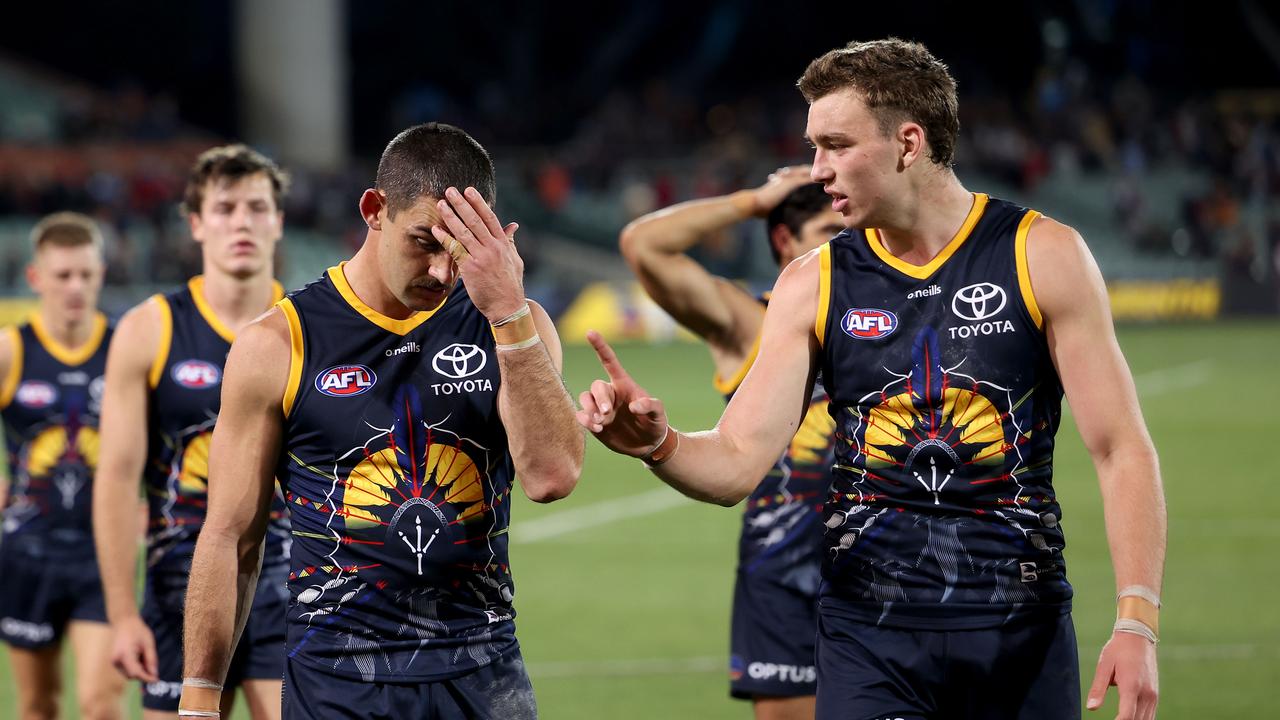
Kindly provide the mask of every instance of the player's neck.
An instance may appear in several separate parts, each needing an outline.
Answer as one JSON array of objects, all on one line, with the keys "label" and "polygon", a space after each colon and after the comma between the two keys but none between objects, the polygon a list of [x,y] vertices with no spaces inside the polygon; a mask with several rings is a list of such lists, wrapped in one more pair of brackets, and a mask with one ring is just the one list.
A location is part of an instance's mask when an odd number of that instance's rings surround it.
[{"label": "player's neck", "polygon": [[46,307],[40,307],[39,312],[39,319],[43,330],[53,341],[70,350],[78,349],[90,340],[98,314],[96,310],[78,319],[63,316]]},{"label": "player's neck", "polygon": [[343,267],[343,272],[347,282],[358,299],[369,308],[391,319],[404,320],[414,315],[416,311],[406,306],[390,291],[382,280],[378,268],[378,259],[376,253],[376,242],[367,241]]},{"label": "player's neck", "polygon": [[973,208],[974,196],[960,182],[950,170],[928,174],[915,189],[908,202],[899,208],[895,218],[877,229],[883,244],[892,254],[910,263],[921,265],[926,264],[953,240]]},{"label": "player's neck", "polygon": [[206,265],[201,284],[201,291],[210,309],[232,332],[238,334],[246,325],[270,308],[275,299],[275,282],[269,269],[249,277],[241,278],[219,272]]}]

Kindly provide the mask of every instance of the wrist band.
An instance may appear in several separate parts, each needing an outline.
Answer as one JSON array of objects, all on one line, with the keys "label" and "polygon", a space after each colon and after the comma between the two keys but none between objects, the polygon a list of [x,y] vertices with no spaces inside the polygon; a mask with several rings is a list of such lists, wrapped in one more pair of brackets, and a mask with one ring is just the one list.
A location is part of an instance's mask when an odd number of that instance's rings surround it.
[{"label": "wrist band", "polygon": [[656,446],[640,457],[642,461],[648,468],[652,469],[664,463],[672,457],[678,449],[679,445],[680,434],[668,424],[664,437]]},{"label": "wrist band", "polygon": [[1158,644],[1158,637],[1155,631],[1144,623],[1140,621],[1131,619],[1119,618],[1113,627],[1113,632],[1121,632],[1139,635],[1145,638],[1153,644]]},{"label": "wrist band", "polygon": [[497,344],[495,347],[497,351],[502,352],[524,349],[541,343],[541,337],[535,332],[533,336],[525,340],[509,344]]},{"label": "wrist band", "polygon": [[490,324],[496,328],[510,323],[521,318],[529,315],[531,311],[527,301],[520,309],[498,321]]},{"label": "wrist band", "polygon": [[537,326],[526,305],[523,314],[513,319],[504,319],[501,325],[491,325],[491,329],[498,347],[518,345],[538,336]]},{"label": "wrist band", "polygon": [[1162,606],[1159,595],[1155,591],[1148,587],[1140,585],[1130,585],[1120,590],[1117,594],[1117,602],[1123,598],[1128,597],[1136,597],[1145,600],[1158,609]]},{"label": "wrist band", "polygon": [[222,691],[224,688],[222,684],[202,678],[194,677],[188,677],[183,679],[182,686],[189,687]]},{"label": "wrist band", "polygon": [[179,708],[177,712],[179,717],[212,718],[220,718],[220,711],[216,711],[194,710]]}]

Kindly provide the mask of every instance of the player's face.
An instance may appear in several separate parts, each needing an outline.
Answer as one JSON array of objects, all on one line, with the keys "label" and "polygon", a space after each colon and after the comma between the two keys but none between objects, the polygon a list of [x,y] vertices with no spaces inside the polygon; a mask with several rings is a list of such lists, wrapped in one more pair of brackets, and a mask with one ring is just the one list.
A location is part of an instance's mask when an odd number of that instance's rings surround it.
[{"label": "player's face", "polygon": [[271,271],[274,249],[282,234],[283,212],[276,206],[271,181],[265,172],[231,180],[213,179],[206,184],[199,214],[191,214],[189,220],[193,237],[203,245],[203,255],[206,265],[205,272],[216,271],[238,278],[245,278]]},{"label": "player's face", "polygon": [[844,226],[860,228],[874,227],[884,218],[885,208],[903,187],[902,169],[899,162],[900,145],[892,134],[886,136],[860,96],[854,90],[845,90],[826,95],[810,104],[806,134],[815,149],[811,175],[813,180],[823,184],[825,191],[833,198],[832,209],[842,215]]},{"label": "player's face", "polygon": [[438,306],[453,288],[457,277],[457,268],[448,252],[431,233],[431,226],[443,223],[436,208],[437,198],[421,197],[410,207],[400,210],[392,218],[385,205],[380,211],[381,233],[379,260],[386,285],[405,306],[413,310],[429,310]]},{"label": "player's face", "polygon": [[75,323],[84,321],[96,311],[99,294],[103,283],[104,265],[100,251],[94,245],[84,245],[69,247],[46,245],[39,250],[27,272],[29,283],[40,299],[42,310],[64,322]]},{"label": "player's face", "polygon": [[784,267],[793,260],[821,245],[845,229],[842,216],[833,210],[825,208],[802,223],[798,234],[793,234],[785,225],[781,228],[785,233],[785,238],[778,248],[779,267]]}]

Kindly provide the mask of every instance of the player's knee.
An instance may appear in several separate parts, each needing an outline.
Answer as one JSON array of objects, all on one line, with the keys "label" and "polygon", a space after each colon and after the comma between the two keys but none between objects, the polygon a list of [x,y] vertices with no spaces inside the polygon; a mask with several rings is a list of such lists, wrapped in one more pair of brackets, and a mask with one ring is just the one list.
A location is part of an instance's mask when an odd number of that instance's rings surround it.
[{"label": "player's knee", "polygon": [[78,695],[80,716],[83,720],[120,720],[123,716],[120,690],[117,683],[107,682],[96,682],[80,686]]}]

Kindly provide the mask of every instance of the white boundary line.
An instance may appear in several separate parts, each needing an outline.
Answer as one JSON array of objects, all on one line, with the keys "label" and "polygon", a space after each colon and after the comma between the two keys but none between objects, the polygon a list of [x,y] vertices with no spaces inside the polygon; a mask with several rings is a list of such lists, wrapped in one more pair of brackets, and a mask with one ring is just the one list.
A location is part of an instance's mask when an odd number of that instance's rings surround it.
[{"label": "white boundary line", "polygon": [[682,505],[694,505],[692,501],[670,488],[663,486],[641,493],[597,502],[557,512],[513,525],[511,533],[514,541],[518,543],[533,543],[557,537],[569,533],[611,523],[618,520],[648,515]]}]

